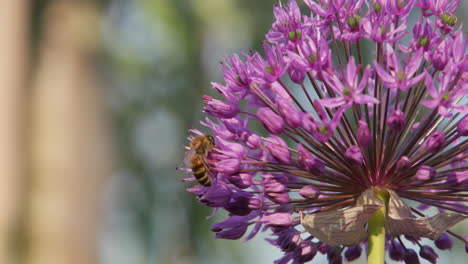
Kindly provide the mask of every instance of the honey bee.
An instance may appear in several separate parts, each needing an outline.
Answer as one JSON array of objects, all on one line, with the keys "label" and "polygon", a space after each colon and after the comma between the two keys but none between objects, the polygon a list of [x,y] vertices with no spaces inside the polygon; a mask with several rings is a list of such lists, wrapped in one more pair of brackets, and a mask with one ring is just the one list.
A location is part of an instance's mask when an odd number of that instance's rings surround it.
[{"label": "honey bee", "polygon": [[211,152],[215,145],[214,137],[208,134],[204,135],[200,135],[194,138],[190,143],[190,149],[186,156],[185,160],[187,165],[191,168],[193,176],[195,177],[200,184],[207,187],[211,185],[211,179],[208,174],[209,166],[206,161],[206,156]]}]

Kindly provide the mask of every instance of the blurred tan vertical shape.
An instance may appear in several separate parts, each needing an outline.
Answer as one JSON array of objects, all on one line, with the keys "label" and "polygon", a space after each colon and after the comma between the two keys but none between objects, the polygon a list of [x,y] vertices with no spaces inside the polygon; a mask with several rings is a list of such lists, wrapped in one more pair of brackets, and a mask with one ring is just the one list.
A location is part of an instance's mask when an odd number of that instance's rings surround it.
[{"label": "blurred tan vertical shape", "polygon": [[97,8],[92,1],[72,1],[57,0],[51,2],[46,10],[38,68],[35,74],[32,113],[33,124],[32,137],[32,179],[29,206],[28,235],[29,248],[27,264],[97,264],[97,237],[101,215],[103,180],[110,172],[110,141],[106,125],[105,109],[94,58],[97,49],[98,29],[98,17]]},{"label": "blurred tan vertical shape", "polygon": [[26,67],[26,58],[28,25],[28,1],[24,0],[9,1],[5,0],[0,0],[0,263],[11,263],[9,256],[11,251],[12,231],[18,206],[20,181],[22,174],[23,161],[21,153],[22,147],[21,131],[24,103],[24,91]]}]

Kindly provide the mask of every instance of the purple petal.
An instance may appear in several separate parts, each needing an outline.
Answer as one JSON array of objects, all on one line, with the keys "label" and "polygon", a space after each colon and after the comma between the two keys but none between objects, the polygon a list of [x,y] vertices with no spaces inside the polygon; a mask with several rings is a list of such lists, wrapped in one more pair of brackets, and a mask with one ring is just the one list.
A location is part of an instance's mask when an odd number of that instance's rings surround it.
[{"label": "purple petal", "polygon": [[354,97],[354,101],[359,104],[364,104],[368,103],[377,104],[379,103],[379,100],[371,96],[367,95],[358,95]]},{"label": "purple petal", "polygon": [[343,98],[344,97],[339,97],[335,98],[331,98],[323,99],[318,100],[319,104],[323,106],[324,107],[331,108],[338,107],[346,103],[345,102]]},{"label": "purple petal", "polygon": [[384,82],[390,83],[395,81],[395,79],[390,75],[376,62],[375,61],[374,65],[377,73]]}]

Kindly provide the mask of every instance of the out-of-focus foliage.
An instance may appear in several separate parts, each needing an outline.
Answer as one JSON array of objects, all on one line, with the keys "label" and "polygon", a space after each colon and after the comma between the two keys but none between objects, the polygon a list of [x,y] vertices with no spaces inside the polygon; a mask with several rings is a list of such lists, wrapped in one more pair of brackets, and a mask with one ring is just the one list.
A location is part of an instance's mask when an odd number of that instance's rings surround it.
[{"label": "out-of-focus foliage", "polygon": [[184,190],[191,185],[180,182],[186,175],[175,170],[183,158],[183,146],[190,127],[202,128],[197,122],[201,114],[201,95],[210,92],[209,80],[220,80],[219,62],[231,53],[259,46],[266,28],[273,22],[272,9],[264,6],[271,6],[271,1],[199,0],[182,1],[160,0],[142,0],[138,1],[110,1],[103,26],[105,57],[104,73],[108,82],[108,100],[114,121],[115,141],[121,154],[108,197],[109,211],[103,245],[104,263],[219,263],[220,258],[226,263],[250,263],[245,254],[247,247],[231,241],[215,241],[209,230],[215,219],[205,220],[211,212],[201,207]]},{"label": "out-of-focus foliage", "polygon": [[[272,263],[281,253],[263,242],[244,244],[237,241],[215,240],[210,229],[211,224],[227,217],[222,211],[212,218],[206,219],[212,212],[199,205],[193,196],[187,194],[186,189],[193,184],[180,181],[188,175],[175,169],[182,161],[189,127],[204,129],[198,122],[202,115],[202,94],[214,94],[210,87],[210,81],[221,81],[219,62],[231,53],[255,49],[260,50],[264,35],[274,20],[272,8],[279,0],[83,0],[100,11],[97,17],[97,27],[88,31],[97,31],[96,51],[80,55],[70,52],[84,61],[83,65],[92,65],[97,67],[83,67],[101,78],[96,85],[105,88],[103,97],[108,110],[107,115],[112,126],[111,135],[115,157],[113,174],[104,184],[103,205],[95,207],[104,208],[104,224],[97,226],[96,237],[99,242],[100,263],[106,264],[239,263]],[[47,11],[52,4],[59,2],[72,3],[77,0],[40,0],[29,2],[28,37],[30,75],[37,71],[41,50],[44,46]],[[18,263],[26,263],[28,242],[29,223],[27,219],[33,213],[23,213],[25,218],[18,221],[17,239]],[[21,210],[27,211],[35,181],[28,173],[24,178]],[[56,214],[79,220],[83,212],[68,213],[55,210]],[[51,26],[60,26],[64,22],[58,11],[57,20]],[[36,96],[34,88],[27,88],[25,94],[30,97]],[[49,79],[53,81],[64,76],[52,72]],[[73,100],[73,90],[69,88],[67,98],[76,103],[77,99]],[[466,7],[461,7],[458,14],[459,20],[466,12]],[[57,125],[67,126],[74,121],[68,120]],[[20,102],[26,109],[30,98]],[[27,85],[33,83],[31,75],[25,81]],[[57,55],[57,49],[48,49],[53,51],[48,55]],[[100,199],[100,191],[95,191],[96,200]],[[63,59],[65,67],[73,64]],[[61,142],[52,137],[51,144]],[[83,134],[75,131],[74,135],[78,138]],[[70,106],[50,111],[55,113]],[[60,36],[51,30],[50,36]],[[80,189],[79,180],[87,177],[76,177]],[[54,131],[49,128],[42,122],[47,131]],[[77,86],[86,85],[82,81]],[[77,192],[83,196],[87,192]],[[55,187],[53,180],[50,187]]]},{"label": "out-of-focus foliage", "polygon": [[249,255],[256,255],[263,263],[271,263],[274,258],[267,250],[264,256],[257,253],[260,251],[235,242],[220,240],[215,241],[209,229],[212,222],[223,218],[205,219],[211,212],[199,206],[193,197],[186,194],[185,188],[191,186],[180,181],[186,174],[174,171],[183,158],[183,145],[187,145],[187,131],[190,127],[203,128],[197,121],[201,115],[201,94],[212,93],[209,87],[210,81],[221,81],[219,62],[226,56],[234,52],[258,49],[265,33],[273,21],[272,5],[279,2],[270,0],[138,0],[132,1],[114,0],[109,2],[103,25],[105,56],[104,74],[109,82],[108,95],[120,157],[117,169],[108,193],[107,229],[104,234],[103,249],[104,263],[255,263]]}]

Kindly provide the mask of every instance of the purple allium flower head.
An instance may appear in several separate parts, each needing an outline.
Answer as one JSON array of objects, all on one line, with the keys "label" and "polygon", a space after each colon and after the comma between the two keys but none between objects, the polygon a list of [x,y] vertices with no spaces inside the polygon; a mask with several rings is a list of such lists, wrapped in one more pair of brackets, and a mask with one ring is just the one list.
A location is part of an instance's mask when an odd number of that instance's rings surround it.
[{"label": "purple allium flower head", "polygon": [[[385,214],[386,246],[390,259],[411,264],[418,264],[420,257],[436,264],[438,255],[422,238],[433,240],[437,249],[448,250],[459,240],[468,247],[468,239],[450,229],[457,223],[467,218],[468,173],[467,169],[468,135],[468,71],[467,38],[460,28],[454,13],[460,1],[438,0],[350,0],[305,0],[304,10],[293,0],[274,6],[274,22],[262,44],[264,51],[230,56],[221,64],[224,82],[212,83],[212,88],[220,94],[219,98],[204,96],[206,118],[200,123],[208,129],[207,134],[192,128],[186,160],[189,172],[198,171],[201,165],[190,163],[194,160],[203,160],[203,167],[211,181],[211,186],[197,185],[188,189],[204,205],[229,212],[229,218],[212,226],[217,238],[249,240],[262,231],[271,232],[268,242],[282,250],[285,255],[274,263],[304,263],[313,260],[317,252],[326,255],[329,263],[340,263],[358,258],[366,245],[368,221],[384,203],[375,194],[384,190],[389,196]],[[209,147],[191,140],[195,137],[212,135]],[[420,247],[419,255],[409,247],[409,243]],[[413,13],[419,17],[413,22],[407,18]],[[184,181],[197,181],[193,176]]]}]

